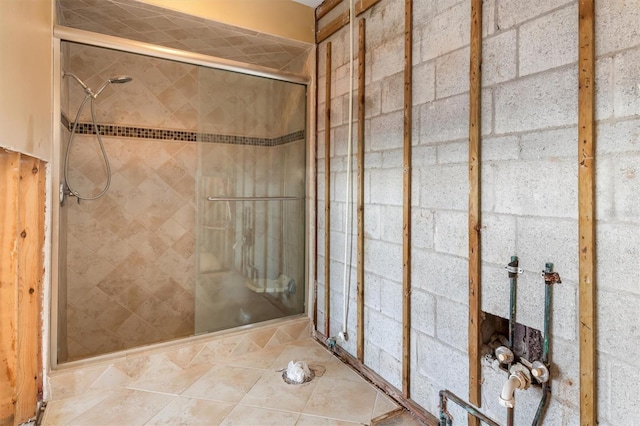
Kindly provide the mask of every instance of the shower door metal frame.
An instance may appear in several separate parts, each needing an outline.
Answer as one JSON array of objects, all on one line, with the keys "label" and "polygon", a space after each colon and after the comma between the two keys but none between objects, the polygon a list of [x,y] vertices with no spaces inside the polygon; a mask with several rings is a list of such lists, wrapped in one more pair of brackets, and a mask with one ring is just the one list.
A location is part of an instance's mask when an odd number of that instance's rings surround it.
[{"label": "shower door metal frame", "polygon": [[[61,78],[62,74],[61,47],[62,42],[70,42],[99,47],[211,68],[304,85],[306,94],[305,135],[306,150],[305,215],[304,231],[305,235],[305,303],[303,313],[269,321],[267,324],[310,315],[313,299],[313,269],[316,265],[310,263],[314,257],[310,255],[315,237],[309,233],[315,230],[311,223],[312,215],[315,215],[314,207],[315,163],[315,122],[312,118],[315,114],[315,94],[311,87],[315,85],[315,80],[302,75],[181,50],[62,26],[55,25],[53,31],[53,104],[52,109],[54,126],[52,135],[53,145],[52,165],[50,169],[51,195],[47,203],[51,208],[51,224],[46,236],[51,243],[50,272],[45,278],[45,282],[50,282],[51,286],[45,286],[44,293],[45,300],[50,300],[50,305],[45,304],[42,317],[50,320],[44,323],[44,334],[48,333],[49,345],[43,346],[43,358],[49,361],[48,371],[70,368],[90,362],[98,362],[121,357],[125,354],[145,351],[152,347],[165,347],[179,342],[196,341],[212,336],[229,332],[229,330],[190,336],[186,338],[137,347],[62,364],[58,363],[58,304],[60,299],[59,276],[60,205],[57,199],[58,185],[60,181],[61,141],[59,118],[61,114]],[[316,46],[311,46],[309,56],[315,62]],[[262,326],[265,324],[252,325],[235,328],[230,331]],[[314,62],[309,69],[316,69]]]},{"label": "shower door metal frame", "polygon": [[306,85],[308,86],[310,79],[302,75],[279,70],[275,70],[265,67],[181,50],[123,38],[57,25],[53,29],[54,40],[72,42],[111,49],[180,62],[216,69],[229,71],[288,82]]}]

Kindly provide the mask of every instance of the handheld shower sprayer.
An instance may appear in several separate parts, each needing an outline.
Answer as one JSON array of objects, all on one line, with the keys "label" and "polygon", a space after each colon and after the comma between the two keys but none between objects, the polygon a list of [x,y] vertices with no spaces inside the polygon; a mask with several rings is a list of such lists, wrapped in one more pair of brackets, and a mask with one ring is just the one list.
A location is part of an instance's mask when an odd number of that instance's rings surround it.
[{"label": "handheld shower sprayer", "polygon": [[120,84],[127,83],[133,80],[131,76],[120,75],[122,76],[118,76],[107,79],[98,90],[95,95],[94,99],[110,84]]},{"label": "handheld shower sprayer", "polygon": [[[74,74],[69,72],[63,71],[62,77],[72,77],[83,88],[86,95],[79,107],[70,133],[69,140],[66,149],[64,163],[64,182],[61,186],[61,204],[63,204],[65,195],[71,195],[76,197],[78,201],[83,200],[94,200],[100,198],[106,193],[110,186],[111,180],[111,171],[108,158],[102,141],[98,125],[95,116],[94,105],[94,101],[109,84],[120,84],[132,81],[132,77],[123,75],[113,77],[106,80],[95,93],[78,77]],[[72,145],[82,111],[87,101],[90,101],[91,113],[91,117],[96,137],[102,154],[107,176],[105,185],[101,192],[94,196],[83,196],[78,191],[73,189],[69,180],[69,159]]]},{"label": "handheld shower sprayer", "polygon": [[106,80],[95,93],[78,77],[74,74],[69,72],[63,71],[63,78],[69,76],[76,80],[82,87],[87,95],[92,97],[94,99],[110,84],[120,84],[129,82],[133,80],[133,78],[129,76],[123,75],[113,77]]},{"label": "handheld shower sprayer", "polygon": [[133,80],[132,77],[123,75],[119,76],[113,77],[108,80],[110,83],[119,84],[125,83],[129,82]]}]

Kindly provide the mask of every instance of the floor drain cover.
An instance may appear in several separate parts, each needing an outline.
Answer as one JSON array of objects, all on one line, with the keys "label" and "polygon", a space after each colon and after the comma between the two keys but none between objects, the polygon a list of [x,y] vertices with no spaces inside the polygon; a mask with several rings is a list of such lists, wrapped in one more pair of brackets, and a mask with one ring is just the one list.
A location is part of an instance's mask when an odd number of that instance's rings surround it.
[{"label": "floor drain cover", "polygon": [[282,372],[282,377],[285,383],[290,384],[301,384],[309,382],[316,377],[320,377],[325,374],[326,368],[321,365],[312,365],[314,366],[309,366],[310,376],[306,377],[304,381],[300,383],[290,380],[287,376],[287,372],[285,368]]},{"label": "floor drain cover", "polygon": [[303,382],[299,383],[295,381],[290,380],[287,376],[287,372],[286,370],[282,372],[282,377],[286,384],[302,384],[308,382],[309,382],[315,377],[315,373],[311,368],[310,370],[310,375],[303,380]]}]

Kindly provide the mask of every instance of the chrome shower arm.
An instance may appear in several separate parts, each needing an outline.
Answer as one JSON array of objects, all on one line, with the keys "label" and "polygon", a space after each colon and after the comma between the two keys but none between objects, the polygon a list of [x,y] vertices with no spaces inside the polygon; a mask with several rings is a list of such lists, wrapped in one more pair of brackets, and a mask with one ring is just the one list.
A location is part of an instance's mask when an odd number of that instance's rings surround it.
[{"label": "chrome shower arm", "polygon": [[89,87],[79,78],[74,74],[69,72],[63,71],[63,78],[67,76],[69,76],[76,80],[82,87],[87,95],[91,96],[95,99],[97,95],[93,93]]}]

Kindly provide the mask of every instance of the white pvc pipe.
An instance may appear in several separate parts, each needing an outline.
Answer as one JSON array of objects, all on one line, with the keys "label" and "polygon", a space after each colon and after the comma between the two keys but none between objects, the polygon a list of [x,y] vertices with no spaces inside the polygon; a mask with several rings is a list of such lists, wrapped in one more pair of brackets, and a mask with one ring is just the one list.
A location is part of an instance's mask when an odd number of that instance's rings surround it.
[{"label": "white pvc pipe", "polygon": [[517,375],[511,374],[507,382],[503,386],[500,397],[499,402],[501,405],[507,408],[514,408],[515,403],[514,394],[516,389],[521,389],[523,386],[521,379]]},{"label": "white pvc pipe", "polygon": [[354,70],[353,47],[353,41],[354,13],[353,0],[350,0],[349,5],[350,16],[349,27],[349,59],[350,63],[349,84],[348,142],[347,163],[345,222],[344,262],[343,281],[343,312],[342,331],[339,336],[344,340],[348,339],[347,327],[350,285],[350,277],[348,260],[350,256],[350,226],[350,215],[351,211],[350,202],[350,195],[352,187],[352,156],[353,134],[353,80]]}]

